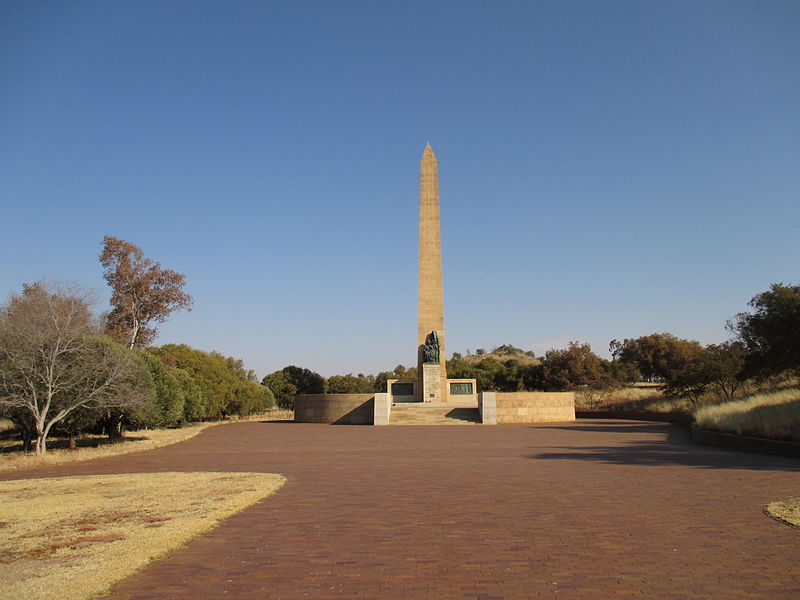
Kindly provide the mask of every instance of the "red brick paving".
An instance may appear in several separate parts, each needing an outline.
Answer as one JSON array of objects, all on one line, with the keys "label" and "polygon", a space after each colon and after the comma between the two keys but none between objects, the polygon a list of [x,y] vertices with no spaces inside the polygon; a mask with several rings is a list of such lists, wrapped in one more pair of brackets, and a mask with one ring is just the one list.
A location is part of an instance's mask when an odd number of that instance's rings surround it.
[{"label": "red brick paving", "polygon": [[454,427],[371,427],[268,423],[243,423],[212,428],[187,442],[148,452],[58,467],[3,474],[2,479],[36,476],[178,470],[213,470],[281,472],[290,480],[278,493],[224,522],[221,526],[116,585],[110,599],[228,598],[263,599],[395,598],[546,599],[658,598],[668,599],[800,598],[800,531],[766,518],[761,509],[766,502],[800,495],[800,461],[711,449],[693,445],[679,427],[652,423],[597,420],[567,424]]}]

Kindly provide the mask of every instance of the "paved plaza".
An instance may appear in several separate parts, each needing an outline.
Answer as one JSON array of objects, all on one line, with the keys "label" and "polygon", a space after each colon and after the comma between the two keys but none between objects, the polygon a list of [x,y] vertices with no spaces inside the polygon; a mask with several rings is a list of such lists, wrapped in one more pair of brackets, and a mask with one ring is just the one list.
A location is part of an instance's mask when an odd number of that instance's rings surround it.
[{"label": "paved plaza", "polygon": [[679,426],[640,422],[585,420],[566,424],[450,427],[442,426],[369,427],[279,423],[241,423],[210,428],[191,440],[157,450],[58,467],[3,474],[3,479],[36,476],[182,470],[276,472],[288,476],[283,489],[117,585],[109,597],[114,599],[225,598],[249,599],[354,598],[374,599],[455,598],[491,599],[718,598],[800,598],[800,531],[771,520],[761,512],[766,502],[800,495],[800,462],[796,460],[696,447]]}]

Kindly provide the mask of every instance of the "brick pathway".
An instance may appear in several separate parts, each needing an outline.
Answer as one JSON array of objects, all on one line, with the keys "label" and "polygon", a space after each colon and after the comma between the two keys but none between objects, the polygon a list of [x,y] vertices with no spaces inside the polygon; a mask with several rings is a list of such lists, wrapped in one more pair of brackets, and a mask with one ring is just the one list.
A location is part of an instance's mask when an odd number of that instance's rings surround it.
[{"label": "brick pathway", "polygon": [[279,471],[290,479],[282,490],[114,587],[112,599],[227,598],[259,599],[346,598],[598,599],[639,597],[673,599],[800,598],[800,532],[763,516],[764,503],[800,495],[800,461],[695,447],[679,427],[651,423],[612,421],[579,421],[573,424],[452,427],[371,427],[268,423],[244,423],[211,428],[190,441],[150,452],[1,476],[5,479],[27,476],[183,470]]}]

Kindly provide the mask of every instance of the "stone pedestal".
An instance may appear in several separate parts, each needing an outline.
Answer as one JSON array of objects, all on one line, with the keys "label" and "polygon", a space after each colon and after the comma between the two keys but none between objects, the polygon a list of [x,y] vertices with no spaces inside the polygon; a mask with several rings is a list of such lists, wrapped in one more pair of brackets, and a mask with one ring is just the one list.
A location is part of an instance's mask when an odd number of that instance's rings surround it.
[{"label": "stone pedestal", "polygon": [[422,365],[422,402],[441,402],[445,401],[442,392],[442,365],[426,363]]}]

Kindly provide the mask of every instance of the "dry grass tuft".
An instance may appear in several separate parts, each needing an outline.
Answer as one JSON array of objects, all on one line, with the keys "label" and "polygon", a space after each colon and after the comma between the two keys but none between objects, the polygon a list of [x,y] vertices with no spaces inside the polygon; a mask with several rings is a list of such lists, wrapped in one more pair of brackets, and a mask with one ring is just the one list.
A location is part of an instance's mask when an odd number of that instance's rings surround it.
[{"label": "dry grass tuft", "polygon": [[695,424],[702,428],[738,434],[782,440],[800,441],[800,389],[795,388],[769,393],[756,394],[737,401],[703,407],[694,412]]},{"label": "dry grass tuft", "polygon": [[794,498],[785,501],[773,502],[766,506],[764,510],[767,515],[777,520],[800,529],[800,498]]},{"label": "dry grass tuft", "polygon": [[289,410],[277,409],[261,415],[254,416],[252,420],[263,421],[294,421],[294,410]]},{"label": "dry grass tuft", "polygon": [[0,513],[4,518],[0,530],[0,579],[3,583],[3,598],[79,600],[95,596],[152,560],[214,526],[221,520],[264,498],[279,488],[286,481],[279,475],[248,473],[161,473],[85,476],[0,482]]}]

